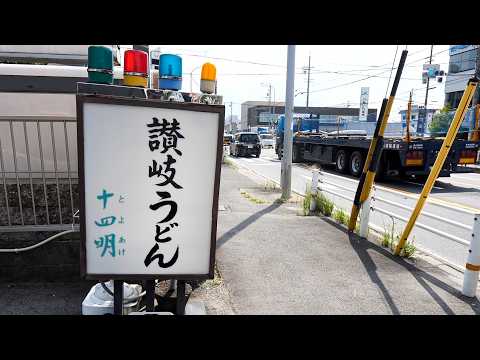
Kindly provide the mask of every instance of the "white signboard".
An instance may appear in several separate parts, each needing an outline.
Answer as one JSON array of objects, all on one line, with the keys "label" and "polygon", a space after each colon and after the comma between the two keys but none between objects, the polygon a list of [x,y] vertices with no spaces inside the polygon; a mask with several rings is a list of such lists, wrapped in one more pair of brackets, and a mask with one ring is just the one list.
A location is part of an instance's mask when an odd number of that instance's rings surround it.
[{"label": "white signboard", "polygon": [[80,160],[79,164],[81,185],[82,274],[88,278],[133,279],[137,278],[164,279],[197,279],[213,277],[213,269],[216,235],[216,224],[221,151],[223,139],[224,107],[184,103],[166,103],[153,100],[117,100],[85,97],[78,96],[77,100],[79,131],[78,137]]},{"label": "white signboard", "polygon": [[360,104],[359,111],[359,120],[362,121],[367,121],[368,111],[369,87],[362,87],[361,90]]}]

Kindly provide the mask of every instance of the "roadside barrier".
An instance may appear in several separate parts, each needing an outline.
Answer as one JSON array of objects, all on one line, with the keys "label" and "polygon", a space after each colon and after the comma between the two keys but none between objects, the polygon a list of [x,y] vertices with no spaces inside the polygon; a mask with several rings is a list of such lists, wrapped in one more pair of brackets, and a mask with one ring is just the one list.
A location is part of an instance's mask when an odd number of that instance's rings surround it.
[{"label": "roadside barrier", "polygon": [[[429,202],[429,204],[470,215],[474,218],[473,228],[454,220],[437,215],[427,211],[422,211],[421,215],[465,230],[470,230],[471,239],[464,239],[454,235],[417,221],[415,226],[418,227],[469,248],[467,264],[465,265],[465,269],[449,261],[442,257],[436,255],[425,249],[418,247],[420,250],[460,271],[464,271],[464,280],[462,293],[466,296],[475,297],[479,277],[480,265],[480,214],[463,209],[436,202]],[[386,231],[369,221],[371,211],[376,211],[392,218],[400,220],[404,222],[408,222],[408,218],[378,206],[377,203],[383,203],[412,212],[413,208],[384,198],[375,194],[377,187],[384,191],[398,194],[407,195],[395,190],[378,186],[374,186],[372,195],[362,205],[359,220],[360,226],[359,235],[366,239],[369,227],[379,233],[383,233]],[[316,186],[316,191],[327,193],[343,199],[349,201],[353,202],[356,190],[328,180],[327,177],[339,178],[357,184],[356,180],[316,170],[312,172],[312,190]],[[353,194],[350,196],[339,193],[338,189]],[[330,185],[329,189],[321,184]],[[419,198],[413,195],[410,195],[411,198]]]}]

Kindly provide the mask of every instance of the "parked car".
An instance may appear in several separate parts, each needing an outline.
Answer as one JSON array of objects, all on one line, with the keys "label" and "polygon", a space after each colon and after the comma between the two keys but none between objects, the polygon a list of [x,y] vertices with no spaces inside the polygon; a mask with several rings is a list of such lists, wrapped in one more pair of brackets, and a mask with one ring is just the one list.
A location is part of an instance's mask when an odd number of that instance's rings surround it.
[{"label": "parked car", "polygon": [[230,145],[230,155],[235,157],[242,156],[247,156],[254,155],[258,158],[261,153],[261,144],[260,139],[258,134],[250,132],[241,132],[234,135],[234,141]]},{"label": "parked car", "polygon": [[274,148],[275,144],[275,140],[272,134],[260,134],[259,137],[260,137],[261,145],[262,148]]}]

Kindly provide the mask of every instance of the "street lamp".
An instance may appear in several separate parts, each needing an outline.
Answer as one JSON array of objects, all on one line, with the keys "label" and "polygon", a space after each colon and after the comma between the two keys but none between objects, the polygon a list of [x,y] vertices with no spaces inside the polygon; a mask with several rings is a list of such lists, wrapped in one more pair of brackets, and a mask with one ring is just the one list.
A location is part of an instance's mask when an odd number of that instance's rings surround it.
[{"label": "street lamp", "polygon": [[[274,113],[275,107],[275,89],[272,85],[271,83],[261,83],[260,85],[264,87],[268,87],[269,89],[268,93],[270,112],[271,115],[269,119],[269,123],[270,129],[272,126],[272,116],[274,116],[275,112]],[[272,94],[272,88],[274,93],[273,110],[272,107],[272,100],[271,102]]]}]

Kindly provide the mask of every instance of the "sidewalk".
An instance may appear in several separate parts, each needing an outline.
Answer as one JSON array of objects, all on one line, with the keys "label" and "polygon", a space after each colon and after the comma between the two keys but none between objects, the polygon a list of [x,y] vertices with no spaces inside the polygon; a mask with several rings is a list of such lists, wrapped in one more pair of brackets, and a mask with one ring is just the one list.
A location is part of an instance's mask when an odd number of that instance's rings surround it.
[{"label": "sidewalk", "polygon": [[255,181],[240,170],[224,165],[222,169],[218,226],[217,253],[217,265],[229,292],[233,309],[236,314],[480,314],[480,302],[461,295],[461,276],[444,271],[438,266],[420,259],[415,263],[395,257],[387,250],[371,242],[346,233],[344,228],[325,218],[299,215],[300,204],[290,203],[280,204],[274,202],[281,194],[265,188],[261,180]]}]

